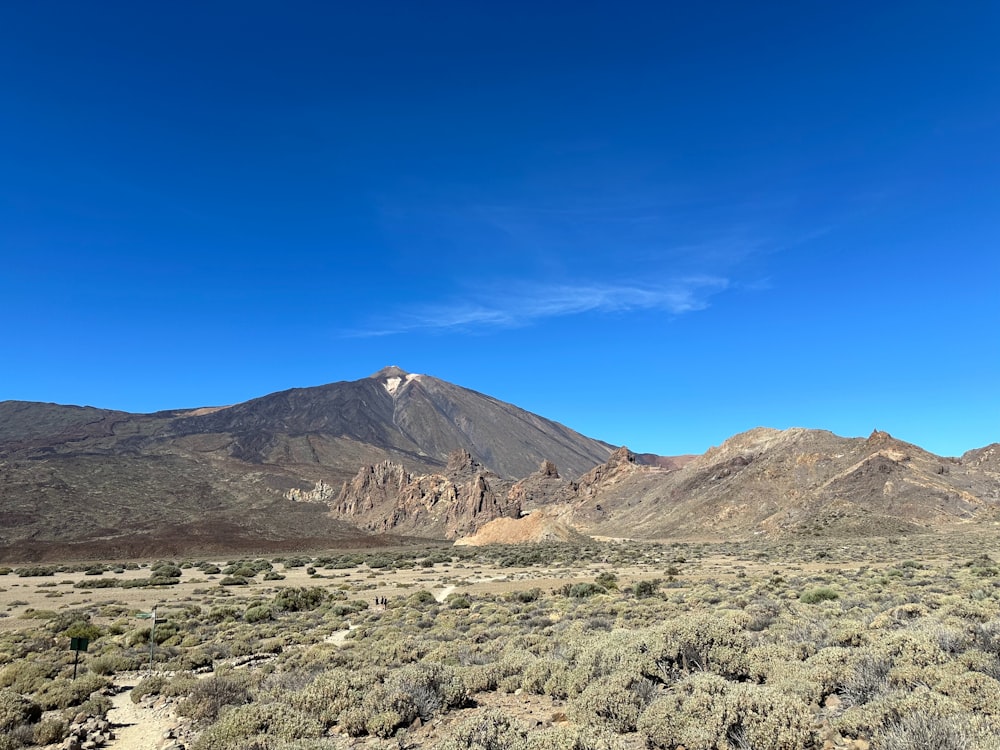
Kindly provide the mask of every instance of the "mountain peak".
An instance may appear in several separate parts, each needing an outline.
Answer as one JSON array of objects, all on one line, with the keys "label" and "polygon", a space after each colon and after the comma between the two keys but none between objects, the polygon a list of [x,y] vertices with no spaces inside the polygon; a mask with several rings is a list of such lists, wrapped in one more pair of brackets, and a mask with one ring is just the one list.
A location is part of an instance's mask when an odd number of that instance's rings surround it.
[{"label": "mountain peak", "polygon": [[383,368],[369,377],[380,382],[387,392],[395,398],[400,390],[402,386],[408,385],[412,380],[418,380],[422,377],[417,374],[408,373],[404,370],[394,365]]},{"label": "mountain peak", "polygon": [[395,365],[391,365],[381,369],[368,377],[379,380],[392,377],[401,378],[406,377],[409,373]]}]

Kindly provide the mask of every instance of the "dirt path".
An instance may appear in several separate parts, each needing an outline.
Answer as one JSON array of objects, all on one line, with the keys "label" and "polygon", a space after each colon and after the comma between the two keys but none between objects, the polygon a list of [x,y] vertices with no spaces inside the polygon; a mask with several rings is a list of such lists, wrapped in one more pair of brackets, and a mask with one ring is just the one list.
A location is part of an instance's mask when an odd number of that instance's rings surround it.
[{"label": "dirt path", "polygon": [[444,602],[448,595],[452,593],[457,587],[453,585],[447,585],[440,590],[435,593],[435,598],[437,602]]},{"label": "dirt path", "polygon": [[171,706],[145,703],[139,704],[134,703],[131,698],[131,689],[139,681],[134,678],[116,679],[116,684],[123,690],[112,698],[112,707],[108,713],[108,720],[115,728],[115,738],[105,746],[117,750],[157,750],[173,742],[165,738],[165,734],[176,726],[176,718]]},{"label": "dirt path", "polygon": [[348,621],[347,624],[347,629],[337,631],[325,638],[324,641],[331,644],[341,645],[345,642],[346,638],[350,631],[354,630],[357,626]]}]

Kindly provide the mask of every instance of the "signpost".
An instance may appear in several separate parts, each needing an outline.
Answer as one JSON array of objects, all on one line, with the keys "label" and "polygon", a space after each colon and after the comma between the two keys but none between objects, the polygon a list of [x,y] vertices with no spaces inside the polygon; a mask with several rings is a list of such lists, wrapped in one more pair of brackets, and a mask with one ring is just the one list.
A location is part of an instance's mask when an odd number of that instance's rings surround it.
[{"label": "signpost", "polygon": [[89,639],[84,637],[72,637],[70,647],[75,652],[74,663],[74,669],[73,678],[75,681],[77,674],[78,660],[80,651],[87,651],[89,643]]},{"label": "signpost", "polygon": [[157,621],[156,616],[156,606],[154,606],[151,613],[140,613],[136,616],[141,619],[147,619],[151,620],[151,626],[149,639],[150,645],[150,649],[149,668],[152,669],[153,663],[155,640],[155,625]]},{"label": "signpost", "polygon": [[152,670],[155,644],[155,625],[165,623],[167,619],[158,619],[156,615],[157,609],[155,605],[150,613],[140,612],[135,616],[139,619],[146,619],[151,621],[151,626],[149,639],[150,645],[150,651],[149,666]]}]

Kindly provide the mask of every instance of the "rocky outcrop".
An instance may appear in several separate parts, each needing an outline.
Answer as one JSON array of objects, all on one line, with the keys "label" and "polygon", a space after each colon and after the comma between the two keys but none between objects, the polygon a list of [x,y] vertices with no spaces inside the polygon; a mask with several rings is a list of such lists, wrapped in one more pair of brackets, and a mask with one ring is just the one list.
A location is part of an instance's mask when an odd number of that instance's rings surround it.
[{"label": "rocky outcrop", "polygon": [[542,460],[538,470],[527,477],[515,483],[510,491],[511,498],[524,510],[530,510],[544,506],[568,502],[572,499],[576,491],[576,484],[562,478],[555,464],[548,460]]},{"label": "rocky outcrop", "polygon": [[383,533],[404,533],[452,538],[472,533],[481,526],[497,518],[517,518],[521,512],[521,503],[510,491],[512,483],[487,470],[464,449],[450,453],[445,474],[412,475],[399,465],[387,461],[376,465],[363,467],[351,481],[345,483],[339,495],[329,508],[333,516],[372,531]]},{"label": "rocky outcrop", "polygon": [[337,492],[334,487],[322,480],[319,480],[312,490],[303,490],[299,488],[293,488],[287,491],[284,496],[287,499],[296,502],[308,502],[321,503],[328,502],[337,496]]},{"label": "rocky outcrop", "polygon": [[598,465],[582,476],[577,483],[577,492],[580,498],[590,497],[599,493],[603,488],[637,472],[645,470],[637,462],[636,456],[627,447],[623,446],[615,450],[604,464]]}]

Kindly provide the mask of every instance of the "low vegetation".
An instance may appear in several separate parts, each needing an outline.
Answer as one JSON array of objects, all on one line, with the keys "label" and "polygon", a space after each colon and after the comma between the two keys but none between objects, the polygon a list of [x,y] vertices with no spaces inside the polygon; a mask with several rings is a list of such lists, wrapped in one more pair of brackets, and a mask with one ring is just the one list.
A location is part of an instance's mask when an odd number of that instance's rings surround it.
[{"label": "low vegetation", "polygon": [[[114,598],[117,587],[73,589],[79,581],[100,581],[124,566],[52,571],[56,577],[76,573],[53,589],[109,598],[46,609],[25,606],[26,585],[5,587],[0,604],[10,615],[0,635],[0,748],[29,747],[62,740],[75,714],[107,711],[107,687],[115,676],[147,667],[152,652],[154,670],[136,684],[131,697],[164,696],[199,729],[193,750],[308,750],[341,747],[352,737],[382,748],[441,747],[451,750],[510,749],[816,750],[870,746],[874,750],[1000,748],[1000,569],[992,562],[997,544],[987,538],[799,544],[612,544],[416,549],[267,560],[159,561],[111,580],[171,580],[162,590],[183,592],[160,608],[162,623],[136,618],[144,609]],[[92,639],[75,682],[67,639],[75,635]],[[35,573],[11,580],[50,580],[50,575]]]}]

